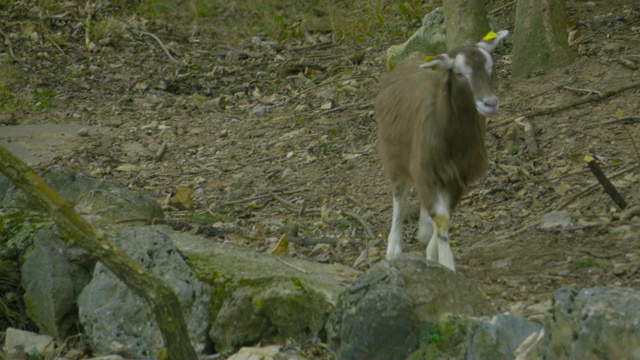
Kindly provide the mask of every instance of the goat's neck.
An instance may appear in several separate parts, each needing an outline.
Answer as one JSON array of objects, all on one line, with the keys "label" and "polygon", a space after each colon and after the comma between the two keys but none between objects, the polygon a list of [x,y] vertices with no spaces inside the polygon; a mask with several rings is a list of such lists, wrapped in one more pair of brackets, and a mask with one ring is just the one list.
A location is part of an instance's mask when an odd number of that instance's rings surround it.
[{"label": "goat's neck", "polygon": [[475,121],[479,116],[476,109],[473,95],[467,87],[458,86],[453,78],[454,75],[450,72],[446,77],[445,82],[445,97],[448,101],[447,107],[451,120],[457,123],[461,122],[466,123],[470,121]]}]

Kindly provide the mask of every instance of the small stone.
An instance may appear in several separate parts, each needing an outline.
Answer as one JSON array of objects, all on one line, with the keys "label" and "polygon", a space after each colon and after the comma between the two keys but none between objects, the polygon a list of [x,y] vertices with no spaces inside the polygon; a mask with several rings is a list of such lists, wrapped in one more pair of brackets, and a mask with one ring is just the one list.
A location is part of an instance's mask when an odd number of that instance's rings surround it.
[{"label": "small stone", "polygon": [[563,230],[572,226],[573,226],[571,216],[568,212],[564,211],[551,211],[543,216],[541,222],[541,228],[549,230]]},{"label": "small stone", "polygon": [[77,135],[82,136],[80,137],[85,137],[89,136],[89,129],[83,127],[77,131]]},{"label": "small stone", "polygon": [[286,168],[283,172],[281,178],[282,179],[290,178],[294,176],[295,176],[295,172],[291,169],[290,168]]},{"label": "small stone", "polygon": [[253,112],[256,116],[260,117],[264,117],[266,112],[266,106],[262,105],[259,105],[254,108]]}]

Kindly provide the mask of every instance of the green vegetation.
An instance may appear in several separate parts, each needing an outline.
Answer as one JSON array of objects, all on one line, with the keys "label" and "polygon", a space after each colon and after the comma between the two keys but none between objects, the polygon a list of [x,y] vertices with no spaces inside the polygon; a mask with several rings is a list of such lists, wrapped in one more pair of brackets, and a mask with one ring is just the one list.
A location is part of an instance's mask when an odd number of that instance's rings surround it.
[{"label": "green vegetation", "polygon": [[40,91],[37,89],[34,90],[34,102],[35,100],[34,108],[40,110],[44,110],[49,109],[53,107],[53,101],[57,95],[51,90],[46,88]]},{"label": "green vegetation", "polygon": [[597,262],[594,259],[590,258],[586,258],[582,260],[579,260],[576,264],[577,267],[580,268],[587,268],[597,266]]},{"label": "green vegetation", "polygon": [[284,2],[277,0],[251,0],[236,2],[231,2],[220,0],[187,0],[187,6],[178,6],[168,0],[146,0],[139,7],[139,13],[144,17],[152,19],[157,17],[174,16],[179,12],[196,22],[205,23],[216,17],[224,18],[226,31],[232,36],[245,38],[251,36],[265,35],[280,41],[305,37],[305,32],[320,33],[331,33],[335,40],[351,40],[356,42],[383,41],[382,35],[402,37],[409,36],[415,25],[420,23],[422,17],[438,5],[438,1],[426,3],[421,0],[408,0],[401,2],[385,0],[350,2],[334,0],[317,0]]}]

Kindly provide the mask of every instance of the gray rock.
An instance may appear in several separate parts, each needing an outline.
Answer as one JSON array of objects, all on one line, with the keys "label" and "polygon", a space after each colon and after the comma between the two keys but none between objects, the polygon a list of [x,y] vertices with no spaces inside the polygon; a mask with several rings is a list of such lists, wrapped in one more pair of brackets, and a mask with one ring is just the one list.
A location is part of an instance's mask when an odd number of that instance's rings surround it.
[{"label": "gray rock", "polygon": [[435,263],[428,261],[418,254],[406,254],[396,261],[389,263],[385,261],[379,263],[358,278],[354,284],[340,296],[340,300],[327,325],[328,340],[338,359],[403,359],[418,348],[420,339],[430,336],[430,329],[436,325],[441,314],[448,312],[457,314],[482,316],[497,313],[476,288],[473,282]]},{"label": "gray rock", "polygon": [[545,230],[549,230],[556,231],[567,229],[573,227],[572,217],[568,212],[564,211],[552,211],[542,216],[540,227]]},{"label": "gray rock", "polygon": [[[163,345],[162,338],[155,321],[147,305],[110,271],[103,264],[98,263],[95,268],[91,282],[85,287],[78,298],[79,318],[94,352],[98,354],[117,354],[129,357],[154,356]],[[172,243],[168,234],[158,227],[112,228],[107,231],[111,240],[146,269],[164,281],[178,295],[194,348],[198,353],[202,353],[210,348],[210,342],[207,337],[210,321],[209,305],[211,290],[210,286],[198,280]]]},{"label": "gray rock", "polygon": [[0,258],[18,260],[20,256],[27,247],[32,244],[34,235],[44,228],[50,228],[53,224],[50,218],[42,213],[16,208],[4,208],[0,207]]},{"label": "gray rock", "polygon": [[14,359],[30,359],[34,352],[43,357],[52,358],[57,355],[53,338],[50,336],[37,334],[9,327],[6,331],[5,343],[3,347],[4,356],[7,360]]},{"label": "gray rock", "polygon": [[[72,204],[78,212],[95,225],[112,224],[127,222],[141,222],[148,223],[154,218],[162,218],[164,215],[161,207],[154,199],[131,190],[122,185],[112,181],[101,179],[94,179],[60,167],[51,167],[40,176],[60,195]],[[25,197],[23,192],[14,188],[7,191],[0,205],[30,209],[37,209],[38,205]]]},{"label": "gray rock", "polygon": [[387,51],[387,61],[389,68],[393,68],[398,62],[415,52],[421,53],[423,55],[437,55],[446,52],[444,17],[442,7],[439,7],[425,16],[422,21],[422,25],[405,43],[390,47]]},{"label": "gray rock", "polygon": [[62,342],[68,337],[77,333],[77,311],[76,300],[77,296],[90,279],[89,272],[78,265],[70,262],[67,257],[67,247],[55,228],[51,227],[38,232],[34,238],[33,245],[25,252],[21,268],[22,284],[25,291],[24,299],[26,307],[26,313],[36,324],[42,333],[50,335]]},{"label": "gray rock", "polygon": [[276,337],[284,338],[291,337],[300,341],[308,340],[323,330],[327,319],[333,310],[339,295],[357,274],[356,270],[337,264],[322,264],[299,259],[252,252],[229,245],[212,243],[210,240],[186,234],[171,235],[177,247],[200,278],[215,286],[211,301],[211,309],[213,320],[210,335],[218,351],[229,350],[233,347],[256,343],[262,339]]},{"label": "gray rock", "polygon": [[612,286],[581,289],[580,291],[570,288],[560,289],[555,295],[552,307],[552,318],[547,326],[550,330],[550,334],[546,348],[546,359],[564,359],[568,358],[577,359],[640,359],[640,292],[634,289]]},{"label": "gray rock", "polygon": [[[429,331],[427,336],[422,338],[420,349],[410,355],[410,359],[432,359],[436,358],[457,359],[513,359],[519,356],[523,359],[528,355],[530,359],[541,358],[541,344],[545,331],[541,325],[510,314],[495,315],[491,318],[449,314],[443,314],[436,325],[428,327]],[[434,354],[439,354],[435,358]]]}]

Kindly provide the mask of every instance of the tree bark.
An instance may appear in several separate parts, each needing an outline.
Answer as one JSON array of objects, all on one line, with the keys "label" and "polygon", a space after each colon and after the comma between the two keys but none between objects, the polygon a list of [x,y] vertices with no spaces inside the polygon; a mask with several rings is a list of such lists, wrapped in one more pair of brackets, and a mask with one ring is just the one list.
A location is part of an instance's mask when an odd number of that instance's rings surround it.
[{"label": "tree bark", "polygon": [[574,60],[575,54],[568,44],[566,28],[566,0],[518,0],[516,11],[516,19],[513,43],[512,72],[513,76],[520,76],[530,72],[568,64]]},{"label": "tree bark", "polygon": [[136,295],[145,300],[154,315],[162,335],[167,354],[169,359],[197,360],[197,356],[191,344],[186,324],[184,320],[178,298],[170,288],[157,278],[149,273],[119,248],[114,245],[103,232],[96,230],[82,217],[75,211],[72,205],[58,194],[39,176],[27,165],[0,145],[0,172],[21,189],[30,198],[35,201],[50,214],[63,233],[69,236],[68,242],[78,244],[106,266],[133,291]]},{"label": "tree bark", "polygon": [[485,4],[485,0],[443,0],[443,7],[447,49],[451,50],[456,47],[462,45],[474,44],[481,40],[490,30]]}]

